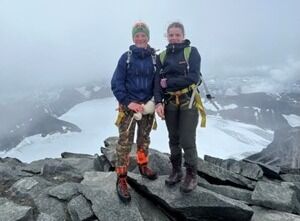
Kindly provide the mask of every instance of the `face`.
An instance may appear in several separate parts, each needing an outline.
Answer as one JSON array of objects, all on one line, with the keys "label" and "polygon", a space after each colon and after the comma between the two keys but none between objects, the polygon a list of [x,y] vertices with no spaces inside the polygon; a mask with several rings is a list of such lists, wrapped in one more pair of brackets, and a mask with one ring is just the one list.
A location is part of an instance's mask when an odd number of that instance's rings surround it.
[{"label": "face", "polygon": [[148,40],[149,41],[147,36],[146,34],[142,32],[137,32],[139,33],[136,33],[133,39],[133,43],[134,42],[136,47],[142,48],[146,48],[148,44]]},{"label": "face", "polygon": [[168,42],[172,44],[181,43],[184,41],[184,36],[183,32],[180,28],[176,27],[171,27],[168,31],[167,36]]}]

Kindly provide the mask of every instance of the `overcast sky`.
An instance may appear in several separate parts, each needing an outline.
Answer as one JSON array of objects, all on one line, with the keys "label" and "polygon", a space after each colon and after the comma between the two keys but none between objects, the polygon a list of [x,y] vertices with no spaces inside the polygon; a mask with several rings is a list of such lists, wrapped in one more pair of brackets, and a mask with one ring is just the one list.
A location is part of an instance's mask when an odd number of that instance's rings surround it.
[{"label": "overcast sky", "polygon": [[167,43],[165,36],[167,25],[173,21],[180,21],[186,26],[186,38],[190,39],[193,45],[197,47],[202,57],[202,71],[207,77],[234,74],[246,74],[259,73],[283,80],[300,79],[300,0],[196,0],[192,1],[162,0],[31,0],[0,0],[0,94],[9,93],[17,88],[21,91],[27,91],[48,86],[70,84],[95,80],[110,79],[121,53],[125,52],[132,43],[131,30],[133,23],[138,20],[144,20],[150,27],[150,45],[156,48],[163,49]]}]

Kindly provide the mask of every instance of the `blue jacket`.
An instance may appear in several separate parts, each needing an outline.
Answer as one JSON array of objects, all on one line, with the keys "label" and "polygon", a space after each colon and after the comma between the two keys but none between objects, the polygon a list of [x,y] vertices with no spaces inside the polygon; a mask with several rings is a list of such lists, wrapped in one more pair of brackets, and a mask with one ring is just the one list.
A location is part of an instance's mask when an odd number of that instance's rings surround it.
[{"label": "blue jacket", "polygon": [[[186,39],[183,43],[175,44],[171,44],[167,45],[165,61],[161,64],[158,55],[157,64],[157,70],[155,78],[154,98],[156,103],[161,103],[164,98],[165,98],[166,92],[174,92],[186,88],[190,85],[199,83],[200,79],[200,68],[201,58],[197,48],[193,47],[191,48],[191,52],[189,58],[189,71],[187,71],[187,65],[184,56],[184,48],[190,46],[190,41]],[[167,88],[163,90],[160,86],[160,78],[167,78]]]},{"label": "blue jacket", "polygon": [[145,103],[150,100],[153,96],[154,80],[155,73],[154,72],[154,67],[152,57],[155,53],[154,49],[148,46],[148,48],[139,48],[133,45],[129,48],[132,53],[129,60],[130,61],[128,66],[126,62],[128,58],[128,52],[124,53],[119,60],[111,81],[111,88],[115,97],[116,97],[119,103],[127,106],[130,102],[134,102]]}]

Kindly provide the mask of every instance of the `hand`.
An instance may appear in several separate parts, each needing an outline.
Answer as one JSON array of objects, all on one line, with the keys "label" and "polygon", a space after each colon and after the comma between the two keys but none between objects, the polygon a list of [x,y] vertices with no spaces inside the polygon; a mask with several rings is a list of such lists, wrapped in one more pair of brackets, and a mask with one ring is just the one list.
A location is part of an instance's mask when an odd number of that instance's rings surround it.
[{"label": "hand", "polygon": [[135,112],[143,112],[143,105],[133,102],[131,102],[128,106],[129,109]]},{"label": "hand", "polygon": [[167,78],[162,78],[160,81],[160,86],[163,88],[167,88]]},{"label": "hand", "polygon": [[161,119],[164,119],[165,118],[164,111],[164,107],[162,103],[158,103],[155,108],[155,110],[158,115]]}]

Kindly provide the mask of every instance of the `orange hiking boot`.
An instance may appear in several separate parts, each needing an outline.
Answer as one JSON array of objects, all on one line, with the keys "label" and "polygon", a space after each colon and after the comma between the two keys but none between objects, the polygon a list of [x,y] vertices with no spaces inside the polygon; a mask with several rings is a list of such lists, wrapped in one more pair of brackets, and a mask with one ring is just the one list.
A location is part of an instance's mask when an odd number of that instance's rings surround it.
[{"label": "orange hiking boot", "polygon": [[139,165],[139,169],[140,173],[142,176],[147,178],[151,180],[153,180],[157,179],[157,173],[155,172],[146,165],[148,164],[143,164],[145,165]]},{"label": "orange hiking boot", "polygon": [[145,153],[143,149],[139,149],[136,154],[136,157],[139,168],[141,175],[151,180],[153,180],[157,179],[157,175],[156,172],[155,172],[147,166],[148,162],[148,157]]},{"label": "orange hiking boot", "polygon": [[116,187],[118,195],[121,201],[122,201],[125,203],[129,202],[131,201],[131,197],[130,193],[128,189],[127,178],[127,167],[116,167],[116,171],[118,176],[117,178]]}]

